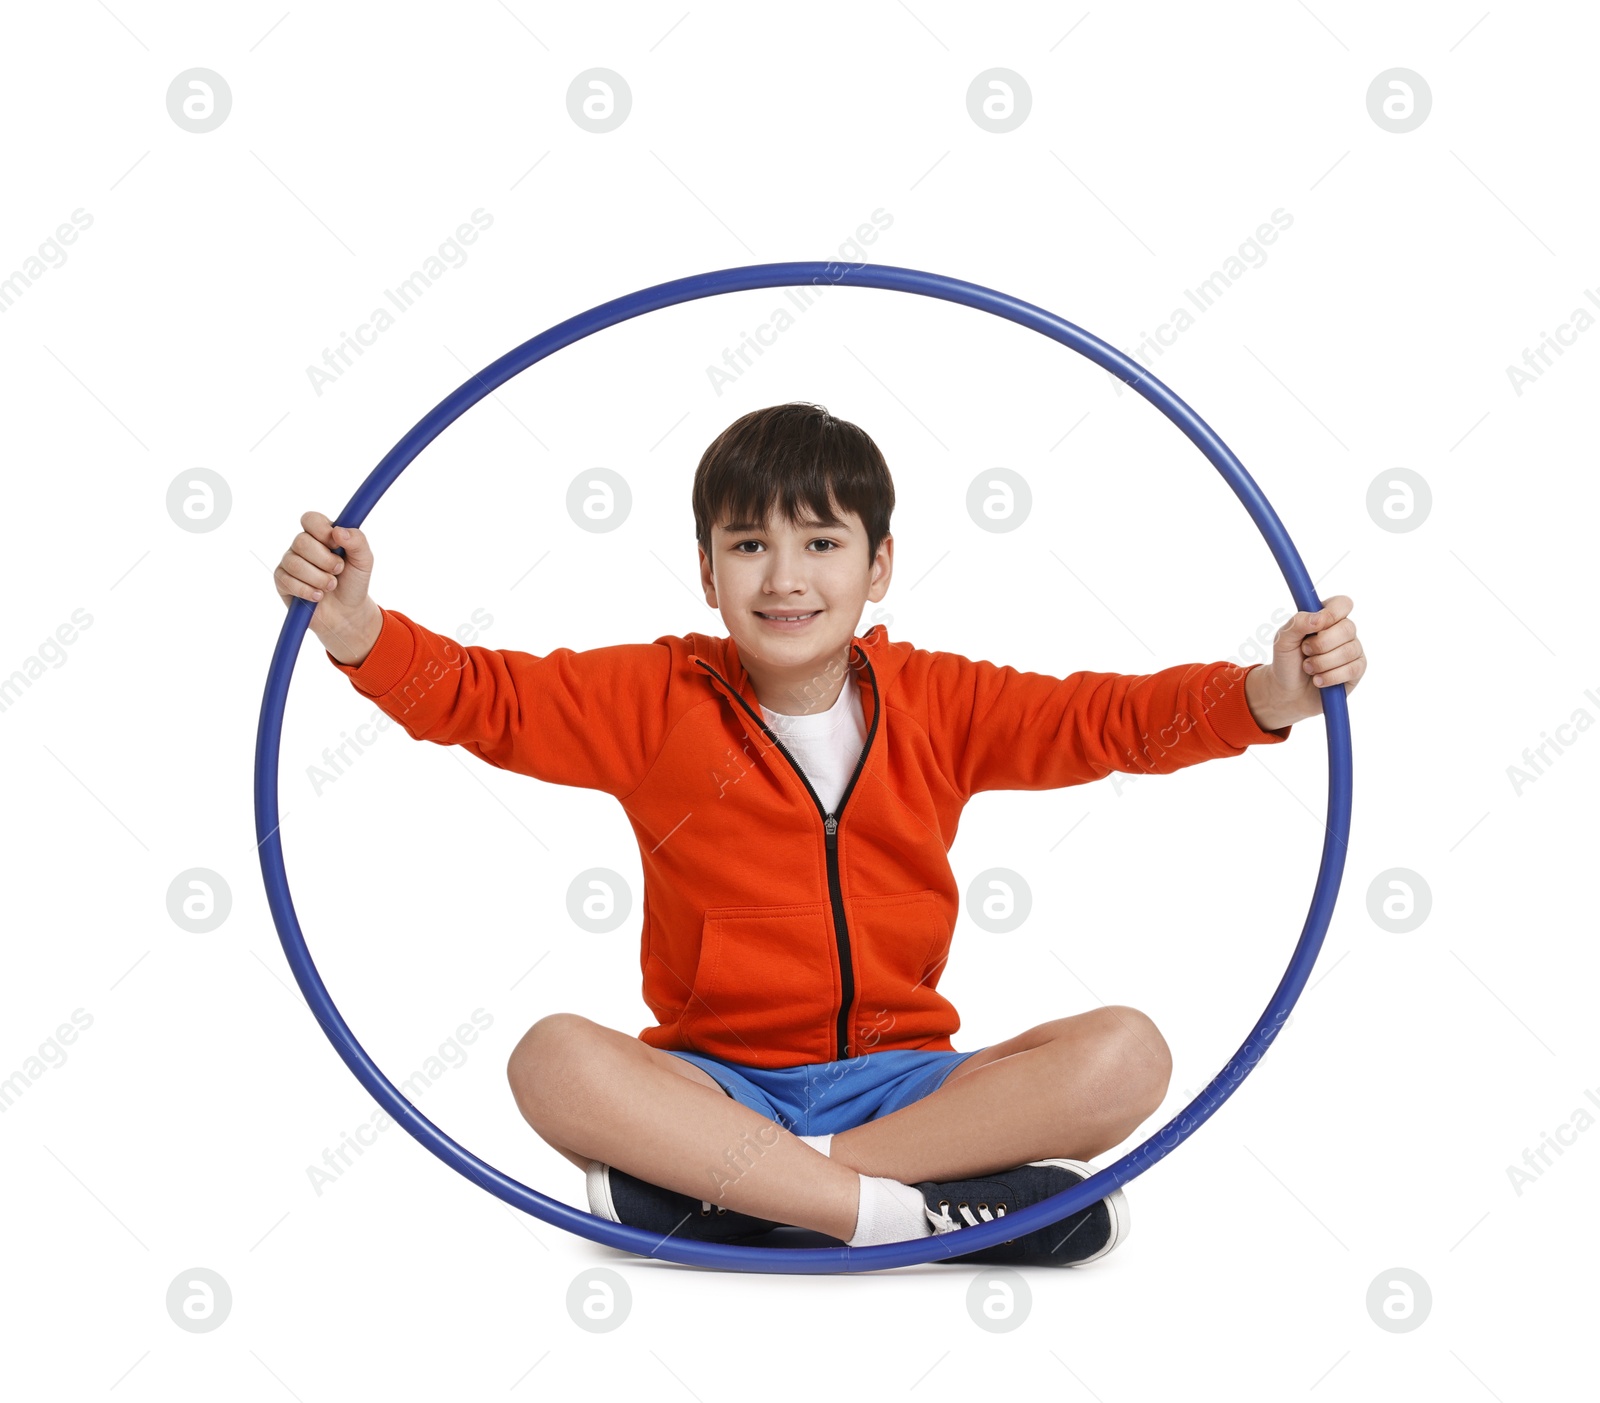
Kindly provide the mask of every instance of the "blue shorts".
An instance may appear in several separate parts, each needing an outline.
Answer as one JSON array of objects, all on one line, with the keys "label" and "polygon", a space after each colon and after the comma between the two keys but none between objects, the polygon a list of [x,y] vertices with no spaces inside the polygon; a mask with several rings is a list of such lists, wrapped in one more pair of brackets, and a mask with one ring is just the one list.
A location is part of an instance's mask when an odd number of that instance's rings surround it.
[{"label": "blue shorts", "polygon": [[983,1048],[970,1052],[906,1050],[887,1050],[862,1054],[852,1059],[775,1069],[751,1067],[696,1053],[669,1050],[670,1054],[695,1064],[713,1078],[730,1097],[797,1135],[836,1134],[892,1113],[923,1098],[939,1088],[955,1066]]}]

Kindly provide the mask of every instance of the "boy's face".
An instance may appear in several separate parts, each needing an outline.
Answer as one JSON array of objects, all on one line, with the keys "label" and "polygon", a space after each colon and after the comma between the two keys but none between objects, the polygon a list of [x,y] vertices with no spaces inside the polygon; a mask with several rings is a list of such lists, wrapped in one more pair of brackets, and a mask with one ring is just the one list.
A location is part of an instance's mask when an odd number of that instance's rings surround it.
[{"label": "boy's face", "polygon": [[[893,537],[887,535],[869,560],[865,528],[856,512],[841,512],[833,525],[813,520],[798,527],[781,518],[758,526],[748,523],[720,523],[713,528],[711,556],[700,548],[701,581],[708,604],[719,611],[762,703],[774,711],[795,715],[825,709],[836,700],[843,682],[850,644],[866,602],[883,600],[892,574]],[[781,622],[796,615],[810,615],[801,622]]]}]

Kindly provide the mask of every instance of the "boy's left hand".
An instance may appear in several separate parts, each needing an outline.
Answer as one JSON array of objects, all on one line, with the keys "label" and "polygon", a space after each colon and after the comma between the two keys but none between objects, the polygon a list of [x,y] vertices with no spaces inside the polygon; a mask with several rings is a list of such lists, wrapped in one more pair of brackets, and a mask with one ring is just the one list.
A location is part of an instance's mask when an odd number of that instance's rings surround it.
[{"label": "boy's left hand", "polygon": [[[1352,598],[1340,595],[1329,598],[1319,612],[1298,612],[1286,622],[1275,637],[1270,665],[1256,670],[1258,674],[1270,674],[1270,687],[1261,691],[1263,706],[1257,707],[1252,697],[1252,710],[1268,713],[1269,720],[1291,715],[1302,718],[1321,713],[1320,690],[1343,682],[1348,697],[1367,669],[1367,660],[1353,621],[1348,617],[1353,606]],[[1287,723],[1277,719],[1277,727]]]}]

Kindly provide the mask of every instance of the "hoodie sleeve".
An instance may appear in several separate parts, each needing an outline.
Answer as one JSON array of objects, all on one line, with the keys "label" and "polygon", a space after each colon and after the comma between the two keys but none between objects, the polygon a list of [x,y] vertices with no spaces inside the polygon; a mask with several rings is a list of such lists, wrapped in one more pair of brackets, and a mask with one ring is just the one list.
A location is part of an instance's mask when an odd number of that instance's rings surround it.
[{"label": "hoodie sleeve", "polygon": [[930,673],[930,722],[942,740],[952,780],[964,795],[995,789],[1042,789],[1069,786],[1103,778],[1111,772],[1166,774],[1209,759],[1240,755],[1248,745],[1281,743],[1292,727],[1263,731],[1249,710],[1244,684],[1248,671],[1230,662],[1179,665],[1146,676],[1079,671],[1063,679],[941,652]]},{"label": "hoodie sleeve", "polygon": [[665,738],[671,652],[661,644],[625,644],[580,651],[560,647],[541,657],[522,652],[462,645],[421,626],[400,612],[383,608],[381,633],[368,656],[359,666],[328,659],[414,739],[461,746],[491,765],[552,783],[601,790],[621,799],[643,782]]}]

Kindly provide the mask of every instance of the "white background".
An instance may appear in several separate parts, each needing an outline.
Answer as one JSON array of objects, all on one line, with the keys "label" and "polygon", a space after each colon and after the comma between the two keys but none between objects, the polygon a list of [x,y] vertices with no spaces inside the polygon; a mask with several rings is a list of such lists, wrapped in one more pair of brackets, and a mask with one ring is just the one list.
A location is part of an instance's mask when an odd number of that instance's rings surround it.
[{"label": "white background", "polygon": [[[78,208],[93,224],[0,315],[8,521],[0,677],[24,667],[78,608],[93,620],[1,713],[7,871],[0,1076],[25,1075],[0,1119],[6,1233],[0,1372],[16,1397],[192,1399],[583,1395],[968,1398],[996,1381],[1068,1399],[1562,1397],[1587,1376],[1600,1133],[1584,1133],[1519,1193],[1506,1170],[1600,1091],[1593,910],[1581,863],[1595,849],[1593,729],[1517,793],[1506,768],[1579,709],[1600,717],[1591,610],[1596,335],[1584,336],[1519,395],[1505,371],[1597,288],[1592,16],[1582,7],[1333,4],[1053,6],[861,5],[199,7],[111,2],[9,13],[0,277],[20,269]],[[250,795],[256,715],[283,609],[269,576],[308,508],[334,515],[393,442],[468,375],[553,323],[636,288],[730,265],[831,257],[879,209],[892,220],[867,257],[971,280],[1040,304],[1130,351],[1279,208],[1293,225],[1152,367],[1243,460],[1287,525],[1322,596],[1349,594],[1372,667],[1351,701],[1357,794],[1345,887],[1310,990],[1260,1069],[1200,1132],[1130,1187],[1131,1239],[1088,1270],[1029,1272],[1031,1316],[1004,1335],[973,1324],[962,1267],[814,1277],[725,1274],[630,1258],[510,1210],[392,1128],[319,1194],[307,1170],[374,1110],[295,990],[261,891]],[[539,652],[722,628],[698,594],[688,492],[699,453],[739,413],[800,397],[864,426],[886,453],[899,489],[889,637],[1060,675],[1081,668],[1134,672],[1234,656],[1291,599],[1264,543],[1211,467],[1149,404],[1042,336],[941,301],[839,288],[719,394],[706,369],[781,304],[778,292],[716,297],[607,330],[520,377],[448,430],[369,517],[377,599],[447,633],[484,610],[480,644]],[[285,726],[281,788],[286,860],[305,931],[333,996],[380,1066],[400,1081],[480,1008],[493,1023],[418,1108],[494,1166],[578,1207],[582,1177],[519,1120],[502,1070],[523,1029],[560,1008],[638,1031],[638,922],[594,937],[566,918],[571,876],[604,865],[639,882],[631,830],[610,798],[516,777],[391,731],[319,795],[305,769],[373,711],[306,638]],[[1108,1001],[1149,1011],[1177,1057],[1162,1124],[1222,1067],[1265,1005],[1300,930],[1322,843],[1327,746],[1320,718],[1279,746],[1168,777],[974,801],[950,857],[960,881],[1004,865],[1033,889],[1029,922],[1001,938],[963,917],[942,988],[961,1008],[963,1050]],[[320,395],[306,372],[480,208],[493,226]],[[985,534],[965,514],[967,484],[1000,465],[1029,480],[1034,512],[1016,533]],[[586,534],[565,514],[567,484],[600,465],[629,481],[633,514],[614,533]],[[210,1334],[179,1331],[164,1305],[169,1282],[198,1265],[229,1282],[232,1314]],[[632,1314],[615,1332],[585,1333],[567,1313],[568,1286],[599,1264],[627,1278]],[[1020,73],[1033,93],[1027,121],[999,136],[968,116],[967,86],[992,66]],[[168,84],[193,66],[220,73],[233,93],[227,121],[195,135],[167,115]],[[232,511],[215,531],[181,531],[166,512],[169,483],[203,466],[230,484]],[[1366,1309],[1369,1284],[1399,1266],[1427,1280],[1433,1312],[1408,1334],[1380,1330]],[[568,117],[567,86],[592,66],[624,76],[633,111],[603,136]],[[1425,77],[1433,111],[1405,135],[1368,116],[1367,86],[1393,66]],[[1395,534],[1367,513],[1368,484],[1401,466],[1431,485],[1428,520]],[[204,935],[168,916],[168,886],[197,866],[225,878],[232,913]],[[1406,935],[1373,921],[1367,888],[1392,867],[1426,880],[1432,914]],[[92,1020],[59,1066],[23,1071],[75,1009]]]}]

